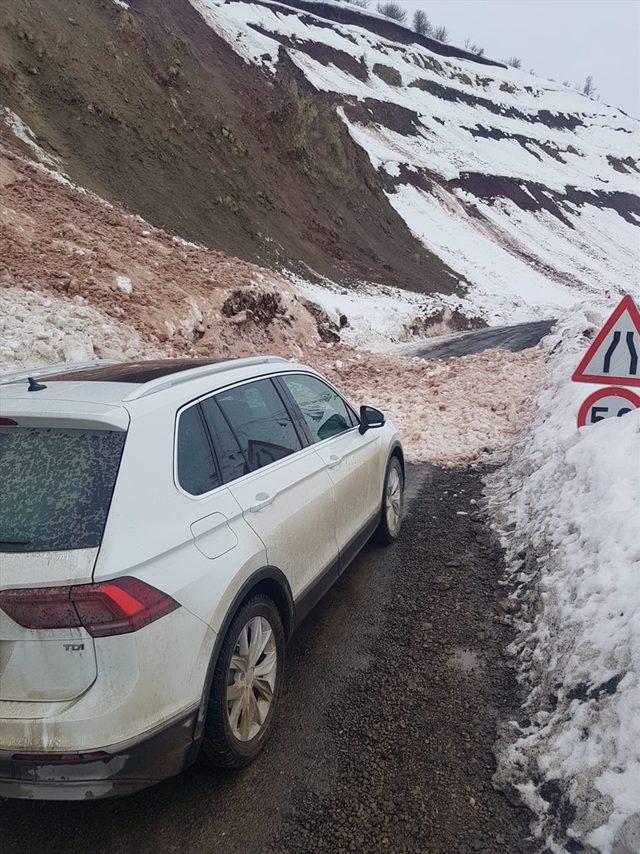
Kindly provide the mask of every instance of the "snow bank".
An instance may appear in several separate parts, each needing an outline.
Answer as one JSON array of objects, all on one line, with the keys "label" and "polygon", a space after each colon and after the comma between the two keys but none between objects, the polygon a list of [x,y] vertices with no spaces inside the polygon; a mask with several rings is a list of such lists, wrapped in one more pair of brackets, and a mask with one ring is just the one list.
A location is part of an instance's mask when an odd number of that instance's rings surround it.
[{"label": "snow bank", "polygon": [[158,350],[145,345],[137,331],[127,324],[117,322],[87,304],[81,296],[71,300],[60,297],[50,296],[16,287],[0,289],[0,371],[71,361],[78,362],[99,358],[121,360],[156,357],[160,354]]},{"label": "snow bank", "polygon": [[640,411],[578,430],[574,424],[579,404],[593,388],[570,382],[571,374],[605,315],[580,312],[562,322],[544,344],[549,355],[549,378],[527,435],[513,447],[508,464],[488,480],[488,497],[502,529],[519,611],[515,619],[519,633],[509,651],[516,656],[520,679],[529,691],[524,707],[528,721],[520,726],[512,723],[504,735],[499,757],[498,780],[514,784],[537,815],[536,830],[552,851],[578,850],[575,839],[589,850],[619,854],[640,852],[640,435]]}]

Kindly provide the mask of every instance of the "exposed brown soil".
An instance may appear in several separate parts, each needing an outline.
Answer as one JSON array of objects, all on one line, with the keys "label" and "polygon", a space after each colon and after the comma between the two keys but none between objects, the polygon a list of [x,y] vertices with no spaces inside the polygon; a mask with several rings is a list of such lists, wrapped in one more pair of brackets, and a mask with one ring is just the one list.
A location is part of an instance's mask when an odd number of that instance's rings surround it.
[{"label": "exposed brown soil", "polygon": [[[0,128],[0,283],[9,301],[3,334],[20,342],[7,361],[30,365],[77,358],[79,335],[83,342],[82,358],[123,358],[113,351],[124,346],[129,357],[161,354],[218,357],[233,357],[268,352],[305,361],[327,375],[356,403],[376,403],[394,420],[405,439],[409,459],[429,459],[449,465],[481,458],[485,450],[505,448],[518,428],[537,389],[542,369],[540,350],[514,354],[499,350],[444,362],[427,363],[402,357],[359,352],[338,342],[341,328],[331,323],[324,311],[298,295],[282,277],[250,263],[180,241],[96,197],[64,183],[18,153],[18,143],[7,130]],[[478,322],[448,312],[415,322],[418,335],[439,323],[441,333]],[[57,315],[68,317],[69,335],[57,327],[55,305],[44,308],[41,299],[28,300],[33,291],[58,301]],[[116,325],[105,331],[99,319]]]},{"label": "exposed brown soil", "polygon": [[487,98],[480,97],[464,91],[447,86],[435,81],[421,79],[417,79],[408,85],[427,92],[445,101],[462,103],[474,107],[482,107],[494,114],[517,119],[527,123],[542,124],[551,128],[572,130],[585,123],[577,114],[553,113],[548,110],[541,110],[535,113],[526,112],[514,107],[509,107]]},{"label": "exposed brown soil", "polygon": [[136,0],[128,11],[110,2],[75,0],[4,0],[0,9],[0,102],[10,107],[33,129],[41,146],[58,157],[71,179],[169,231],[232,255],[271,267],[285,265],[326,275],[337,281],[372,280],[424,292],[451,291],[455,283],[444,264],[415,239],[388,201],[367,155],[355,144],[336,113],[333,97],[316,91],[283,53],[276,78],[243,61],[202,19],[187,0]]},{"label": "exposed brown soil", "polygon": [[416,136],[418,132],[419,120],[418,113],[393,102],[379,100],[372,98],[353,99],[345,104],[345,113],[351,121],[365,124],[373,122],[405,136]]},{"label": "exposed brown soil", "polygon": [[[640,214],[640,197],[628,192],[599,190],[585,191],[568,185],[563,193],[529,180],[518,179],[506,176],[489,176],[477,173],[463,172],[458,179],[448,182],[448,187],[452,189],[461,188],[484,200],[491,202],[497,198],[508,198],[524,210],[546,210],[562,221],[564,225],[574,228],[564,213],[572,209],[564,207],[568,205],[581,207],[587,205],[612,209],[632,225],[637,225],[637,218]],[[527,147],[537,144],[527,139]],[[528,193],[523,190],[526,186]]]},{"label": "exposed brown soil", "polygon": [[[296,8],[316,14],[328,20],[360,26],[365,26],[368,30],[381,36],[386,39],[403,44],[419,44],[439,55],[466,59],[470,59],[481,65],[505,67],[502,63],[470,52],[455,46],[419,34],[389,18],[383,17],[363,17],[357,9],[351,9],[347,6],[337,6],[317,0],[287,0],[288,5]],[[263,5],[268,6],[276,5],[270,0],[253,0]]]},{"label": "exposed brown soil", "polygon": [[[16,153],[17,145],[11,134],[0,125],[0,286],[25,288],[70,299],[80,297],[109,318],[132,325],[144,341],[166,348],[167,352],[191,355],[240,356],[262,350],[293,356],[318,341],[318,322],[279,275],[219,252],[184,244],[117,207],[108,206],[94,196],[64,184]],[[232,299],[241,291],[244,302]]]}]

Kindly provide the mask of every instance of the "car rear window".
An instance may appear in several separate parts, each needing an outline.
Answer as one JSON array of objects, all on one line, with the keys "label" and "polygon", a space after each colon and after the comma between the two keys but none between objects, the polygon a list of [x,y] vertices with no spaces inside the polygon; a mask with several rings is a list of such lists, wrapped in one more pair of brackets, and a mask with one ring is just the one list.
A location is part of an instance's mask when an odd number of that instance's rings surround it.
[{"label": "car rear window", "polygon": [[1,427],[0,432],[0,552],[30,552],[78,549],[95,547],[100,545],[126,436],[125,432],[105,430],[84,430],[53,428]]},{"label": "car rear window", "polygon": [[212,449],[201,414],[199,404],[194,404],[180,414],[178,430],[177,459],[178,480],[181,487],[191,495],[202,495],[220,486],[220,481],[216,467]]}]

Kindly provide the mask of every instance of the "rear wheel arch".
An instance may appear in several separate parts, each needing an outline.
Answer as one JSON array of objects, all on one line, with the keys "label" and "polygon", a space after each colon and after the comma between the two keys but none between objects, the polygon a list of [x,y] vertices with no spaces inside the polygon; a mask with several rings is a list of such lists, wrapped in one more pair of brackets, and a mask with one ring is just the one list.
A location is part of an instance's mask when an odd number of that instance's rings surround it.
[{"label": "rear wheel arch", "polygon": [[260,594],[268,596],[277,607],[281,617],[287,639],[291,636],[293,625],[293,601],[289,585],[283,573],[275,568],[269,568],[274,571],[274,575],[269,574],[252,585],[237,607],[236,611],[249,599]]},{"label": "rear wheel arch", "polygon": [[283,572],[275,566],[265,566],[251,574],[235,595],[218,632],[209,664],[198,715],[194,732],[194,739],[198,739],[202,736],[209,697],[216,665],[224,639],[235,616],[246,601],[257,595],[266,595],[273,601],[280,614],[285,633],[285,639],[290,638],[294,625],[294,614],[293,597],[289,583]]}]

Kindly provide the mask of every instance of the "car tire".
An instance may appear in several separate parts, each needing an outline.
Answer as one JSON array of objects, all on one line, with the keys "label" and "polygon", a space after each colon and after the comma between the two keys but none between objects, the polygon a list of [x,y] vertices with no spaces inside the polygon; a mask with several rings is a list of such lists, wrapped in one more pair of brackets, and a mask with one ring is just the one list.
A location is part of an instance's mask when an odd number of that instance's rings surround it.
[{"label": "car tire", "polygon": [[401,462],[398,457],[394,455],[390,459],[387,466],[384,482],[380,522],[374,536],[377,542],[384,545],[392,544],[398,537],[401,529],[404,491],[404,476]]},{"label": "car tire", "polygon": [[[271,732],[275,713],[282,687],[285,661],[285,635],[281,616],[276,605],[267,595],[256,595],[247,600],[239,609],[228,628],[216,662],[209,698],[199,758],[206,764],[219,767],[240,768],[250,763],[261,751]],[[262,644],[264,648],[255,659],[256,652]],[[265,646],[265,635],[270,633]]]}]

